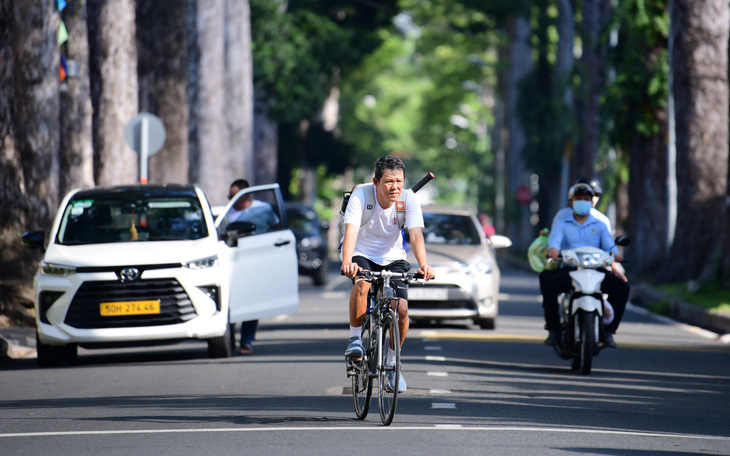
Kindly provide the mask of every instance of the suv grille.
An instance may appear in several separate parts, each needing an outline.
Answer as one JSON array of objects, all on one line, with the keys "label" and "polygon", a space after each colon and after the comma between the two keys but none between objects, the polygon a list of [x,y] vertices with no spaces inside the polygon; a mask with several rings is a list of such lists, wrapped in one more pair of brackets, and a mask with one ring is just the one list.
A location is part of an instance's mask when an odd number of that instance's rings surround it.
[{"label": "suv grille", "polygon": [[[178,324],[196,318],[196,313],[189,297],[183,288],[176,279],[154,279],[122,283],[118,281],[95,281],[83,283],[73,298],[65,319],[65,323],[73,327],[82,329],[136,327]],[[160,299],[160,314],[144,315],[100,316],[100,303],[114,301],[131,301],[154,300]]]}]

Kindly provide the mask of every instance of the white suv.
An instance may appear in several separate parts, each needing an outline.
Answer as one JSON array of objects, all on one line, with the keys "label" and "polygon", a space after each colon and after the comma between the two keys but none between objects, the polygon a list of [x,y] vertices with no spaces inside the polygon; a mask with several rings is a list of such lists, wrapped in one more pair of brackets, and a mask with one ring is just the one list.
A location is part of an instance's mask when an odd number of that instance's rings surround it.
[{"label": "white suv", "polygon": [[[38,361],[40,365],[50,365],[75,358],[78,345],[88,348],[119,345],[164,343],[186,339],[206,339],[211,357],[231,356],[234,340],[233,323],[297,312],[299,306],[296,243],[292,231],[287,229],[283,204],[278,184],[246,188],[230,200],[219,217],[214,221],[207,198],[199,187],[187,185],[136,185],[71,191],[64,199],[53,223],[44,256],[34,281],[37,330]],[[261,227],[249,222],[227,220],[228,211],[238,199],[251,197],[271,209],[275,223]],[[24,245],[43,248],[45,241],[43,231],[24,233]]]}]

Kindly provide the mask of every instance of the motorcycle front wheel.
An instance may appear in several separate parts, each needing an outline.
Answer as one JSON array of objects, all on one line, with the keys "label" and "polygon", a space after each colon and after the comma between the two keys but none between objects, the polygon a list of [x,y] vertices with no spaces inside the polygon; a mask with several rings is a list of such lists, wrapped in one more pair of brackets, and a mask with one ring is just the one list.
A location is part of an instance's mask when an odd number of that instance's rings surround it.
[{"label": "motorcycle front wheel", "polygon": [[592,368],[592,362],[595,344],[595,333],[597,321],[597,314],[594,312],[582,312],[581,319],[581,330],[580,365],[580,372],[584,375],[589,375]]}]

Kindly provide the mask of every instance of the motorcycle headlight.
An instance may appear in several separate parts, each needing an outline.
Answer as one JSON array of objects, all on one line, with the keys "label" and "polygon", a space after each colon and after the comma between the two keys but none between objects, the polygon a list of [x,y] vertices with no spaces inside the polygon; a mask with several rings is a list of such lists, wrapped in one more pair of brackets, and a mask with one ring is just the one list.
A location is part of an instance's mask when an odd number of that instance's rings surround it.
[{"label": "motorcycle headlight", "polygon": [[606,261],[602,260],[603,254],[599,253],[579,253],[578,256],[578,264],[583,267],[594,268],[606,265]]},{"label": "motorcycle headlight", "polygon": [[196,260],[184,263],[183,267],[194,270],[199,270],[217,266],[219,262],[217,255],[213,256]]},{"label": "motorcycle headlight", "polygon": [[48,263],[41,261],[39,268],[40,272],[42,275],[66,277],[76,272],[76,268],[68,266],[60,265],[56,264]]}]

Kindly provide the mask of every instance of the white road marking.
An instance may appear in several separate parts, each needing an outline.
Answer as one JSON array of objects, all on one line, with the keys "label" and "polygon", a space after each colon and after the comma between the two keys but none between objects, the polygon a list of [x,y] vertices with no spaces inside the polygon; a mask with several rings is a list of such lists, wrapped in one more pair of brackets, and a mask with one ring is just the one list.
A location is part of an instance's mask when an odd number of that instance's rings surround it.
[{"label": "white road marking", "polygon": [[285,432],[327,432],[336,431],[379,432],[432,430],[464,432],[469,431],[484,432],[567,433],[593,435],[617,435],[631,437],[643,437],[677,439],[686,439],[730,442],[730,437],[705,435],[652,432],[615,430],[599,428],[592,429],[576,428],[513,426],[491,426],[455,427],[451,425],[433,425],[431,426],[363,426],[287,427],[218,428],[160,429],[138,430],[61,431],[12,433],[0,433],[0,438],[16,438],[66,436],[130,435],[141,434],[206,433],[233,433],[266,432],[276,433]]},{"label": "white road marking", "polygon": [[427,376],[447,377],[449,373],[445,372],[435,372],[431,371],[433,372],[427,372]]},{"label": "white road marking", "polygon": [[432,409],[455,409],[457,408],[455,403],[432,403]]},{"label": "white road marking", "polygon": [[287,315],[280,315],[270,319],[270,321],[276,323],[284,321],[288,319],[290,317]]},{"label": "white road marking", "polygon": [[451,394],[451,392],[450,390],[442,389],[430,389],[430,394],[437,395],[444,395]]},{"label": "white road marking", "polygon": [[426,346],[423,348],[427,351],[438,351],[442,350],[442,347],[438,346]]},{"label": "white road marking", "polygon": [[321,295],[322,299],[343,300],[347,299],[349,297],[349,293],[340,291],[327,291],[329,292],[325,292],[321,293]]},{"label": "white road marking", "polygon": [[440,362],[444,362],[446,359],[445,357],[441,356],[426,356],[426,361]]}]

